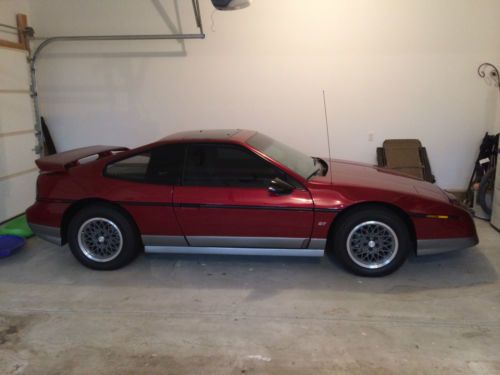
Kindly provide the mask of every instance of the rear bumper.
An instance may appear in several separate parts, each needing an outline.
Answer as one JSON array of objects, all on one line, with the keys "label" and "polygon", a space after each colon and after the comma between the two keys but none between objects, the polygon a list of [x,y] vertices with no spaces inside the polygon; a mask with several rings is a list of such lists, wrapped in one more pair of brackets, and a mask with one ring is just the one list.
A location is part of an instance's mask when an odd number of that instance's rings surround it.
[{"label": "rear bumper", "polygon": [[472,237],[451,238],[437,239],[433,239],[417,240],[417,256],[425,255],[429,255],[441,253],[456,250],[462,249],[474,246],[479,243],[477,235]]},{"label": "rear bumper", "polygon": [[69,207],[69,203],[63,203],[48,201],[37,200],[35,203],[26,210],[27,221],[34,234],[45,240],[60,246],[64,245],[65,242],[61,235],[61,231],[63,223],[63,218],[64,214]]},{"label": "rear bumper", "polygon": [[62,246],[61,232],[59,227],[54,227],[37,224],[32,223],[28,223],[31,229],[35,235],[47,241],[55,244],[59,246]]}]

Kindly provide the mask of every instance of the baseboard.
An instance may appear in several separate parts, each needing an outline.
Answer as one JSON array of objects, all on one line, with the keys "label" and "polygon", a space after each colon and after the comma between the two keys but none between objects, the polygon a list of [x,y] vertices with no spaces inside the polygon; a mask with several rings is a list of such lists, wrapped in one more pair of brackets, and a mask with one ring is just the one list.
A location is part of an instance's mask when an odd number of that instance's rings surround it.
[{"label": "baseboard", "polygon": [[466,197],[466,190],[451,190],[445,189],[445,191],[454,195],[459,201],[463,201]]},{"label": "baseboard", "polygon": [[2,225],[8,222],[21,216],[25,214],[24,211],[23,213],[16,215],[10,218],[0,222],[0,225]]}]

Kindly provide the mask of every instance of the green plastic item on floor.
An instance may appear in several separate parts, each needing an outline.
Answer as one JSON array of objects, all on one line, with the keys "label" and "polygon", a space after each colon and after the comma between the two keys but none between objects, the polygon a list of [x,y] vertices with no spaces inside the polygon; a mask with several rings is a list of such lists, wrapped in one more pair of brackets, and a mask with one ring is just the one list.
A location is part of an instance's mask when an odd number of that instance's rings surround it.
[{"label": "green plastic item on floor", "polygon": [[0,235],[13,235],[28,238],[34,235],[27,223],[26,217],[27,216],[23,214],[7,222],[0,226]]}]

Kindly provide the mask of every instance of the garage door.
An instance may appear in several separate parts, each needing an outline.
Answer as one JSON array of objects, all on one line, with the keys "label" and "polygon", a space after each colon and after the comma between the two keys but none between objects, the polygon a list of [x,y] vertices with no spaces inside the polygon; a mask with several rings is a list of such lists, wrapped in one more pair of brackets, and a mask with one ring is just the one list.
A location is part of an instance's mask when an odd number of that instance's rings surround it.
[{"label": "garage door", "polygon": [[23,212],[35,200],[35,187],[37,172],[34,162],[37,156],[33,150],[36,142],[33,128],[34,120],[34,110],[29,91],[30,83],[26,51],[14,48],[0,47],[0,223]]}]

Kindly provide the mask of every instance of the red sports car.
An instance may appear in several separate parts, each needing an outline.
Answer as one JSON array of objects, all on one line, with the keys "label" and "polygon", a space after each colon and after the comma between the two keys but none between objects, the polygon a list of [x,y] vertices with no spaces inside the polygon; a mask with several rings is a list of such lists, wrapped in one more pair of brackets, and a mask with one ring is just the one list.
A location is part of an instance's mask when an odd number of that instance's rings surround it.
[{"label": "red sports car", "polygon": [[84,265],[94,269],[107,270],[119,268],[130,262],[143,249],[149,253],[177,253],[320,256],[327,252],[335,255],[346,268],[360,275],[379,276],[391,273],[401,266],[411,251],[421,255],[468,247],[479,243],[470,213],[451,195],[432,184],[370,165],[308,156],[261,133],[245,130],[203,130],[174,134],[151,144],[130,150],[124,147],[96,146],[76,149],[36,160],[41,172],[38,178],[36,203],[27,210],[28,221],[35,234],[60,246],[68,243],[73,254]]}]

